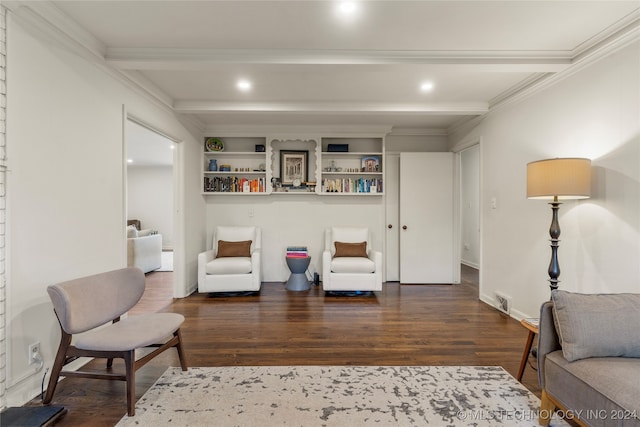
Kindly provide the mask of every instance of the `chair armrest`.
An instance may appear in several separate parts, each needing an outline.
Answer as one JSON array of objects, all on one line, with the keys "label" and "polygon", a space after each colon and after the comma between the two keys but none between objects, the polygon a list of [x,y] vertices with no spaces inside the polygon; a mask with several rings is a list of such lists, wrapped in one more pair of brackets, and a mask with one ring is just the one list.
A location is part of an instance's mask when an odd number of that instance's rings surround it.
[{"label": "chair armrest", "polygon": [[204,287],[206,275],[206,264],[214,259],[215,255],[215,250],[207,250],[209,251],[201,252],[198,256],[198,284]]},{"label": "chair armrest", "polygon": [[540,386],[544,389],[544,362],[547,354],[561,349],[561,347],[555,327],[553,316],[553,302],[547,301],[541,305],[540,313],[537,354],[538,376]]},{"label": "chair armrest", "polygon": [[379,251],[371,251],[369,258],[373,261],[375,265],[375,269],[376,283],[381,284],[383,275],[382,268],[383,270],[382,253]]},{"label": "chair armrest", "polygon": [[330,286],[331,276],[331,251],[327,249],[323,251],[322,258],[322,278],[323,286]]},{"label": "chair armrest", "polygon": [[252,273],[252,279],[254,283],[254,286],[260,287],[261,281],[261,249],[255,249],[251,255]]}]

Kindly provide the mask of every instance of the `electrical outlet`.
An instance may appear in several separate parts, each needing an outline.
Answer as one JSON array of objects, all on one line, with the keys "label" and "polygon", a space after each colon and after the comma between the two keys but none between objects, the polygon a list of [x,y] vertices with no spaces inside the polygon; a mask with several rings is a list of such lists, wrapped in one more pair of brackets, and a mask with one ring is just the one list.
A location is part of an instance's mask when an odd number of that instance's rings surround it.
[{"label": "electrical outlet", "polygon": [[40,345],[39,341],[34,343],[30,344],[28,348],[28,358],[29,364],[39,363],[38,362],[37,357],[39,357],[40,353]]}]

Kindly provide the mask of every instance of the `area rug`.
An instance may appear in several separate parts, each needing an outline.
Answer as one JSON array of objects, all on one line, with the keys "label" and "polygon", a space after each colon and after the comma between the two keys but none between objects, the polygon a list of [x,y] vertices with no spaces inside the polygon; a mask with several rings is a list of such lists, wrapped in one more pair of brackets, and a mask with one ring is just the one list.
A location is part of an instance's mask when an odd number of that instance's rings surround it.
[{"label": "area rug", "polygon": [[[366,367],[336,366],[261,366],[257,367],[223,367],[191,368],[184,373],[178,368],[169,368],[137,403],[135,417],[124,416],[116,426],[305,426],[521,426],[537,426],[540,400],[500,367],[492,366],[382,366]],[[551,425],[567,425],[563,420],[554,418]]]}]

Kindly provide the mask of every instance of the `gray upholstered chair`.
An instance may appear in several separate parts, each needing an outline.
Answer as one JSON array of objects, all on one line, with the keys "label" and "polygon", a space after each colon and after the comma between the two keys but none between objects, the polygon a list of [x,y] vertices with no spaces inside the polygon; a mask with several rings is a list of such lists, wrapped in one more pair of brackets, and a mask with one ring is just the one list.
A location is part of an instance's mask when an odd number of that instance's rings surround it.
[{"label": "gray upholstered chair", "polygon": [[212,241],[212,248],[198,255],[198,291],[202,293],[213,293],[259,292],[261,287],[261,228],[254,226],[218,226],[215,230]]},{"label": "gray upholstered chair", "polygon": [[336,291],[382,291],[382,252],[372,249],[370,230],[365,227],[334,227],[325,230],[325,247],[322,264],[323,272],[323,290],[331,292]]},{"label": "gray upholstered chair", "polygon": [[[176,313],[150,313],[120,318],[140,300],[145,288],[145,275],[139,268],[124,268],[81,278],[49,286],[47,289],[60,325],[62,337],[54,363],[44,401],[45,404],[51,403],[59,376],[105,379],[127,381],[127,411],[130,416],[135,415],[135,371],[164,350],[175,347],[178,353],[182,370],[188,370],[181,338],[180,329],[185,317]],[[63,366],[71,359],[77,357],[107,358],[107,370],[103,372],[73,371],[62,371]],[[112,372],[113,358],[123,358],[125,366],[125,373]],[[135,349],[152,347],[156,349],[135,361]],[[107,327],[97,328],[108,323]]]}]

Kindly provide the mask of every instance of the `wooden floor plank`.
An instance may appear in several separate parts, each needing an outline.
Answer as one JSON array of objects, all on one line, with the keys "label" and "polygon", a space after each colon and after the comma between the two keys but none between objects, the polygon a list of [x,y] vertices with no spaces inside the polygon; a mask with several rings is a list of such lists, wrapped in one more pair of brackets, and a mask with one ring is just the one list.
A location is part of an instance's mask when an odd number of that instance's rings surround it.
[{"label": "wooden floor plank", "polygon": [[[189,366],[370,365],[500,365],[515,377],[528,333],[519,323],[478,300],[477,271],[463,266],[462,284],[458,285],[403,285],[387,282],[383,291],[370,296],[347,297],[326,295],[319,287],[314,286],[308,291],[287,291],[283,283],[264,283],[260,295],[236,297],[211,297],[197,293],[183,299],[171,300],[172,272],[158,272],[147,274],[147,291],[132,312],[161,311],[181,313],[186,319],[182,331]],[[65,406],[69,413],[56,425],[65,426],[113,426],[126,412],[125,384],[121,382],[68,378],[58,385],[52,404]],[[178,366],[177,355],[170,349],[137,372],[136,398],[140,397],[169,366]],[[528,366],[522,383],[540,397],[540,392],[535,371]],[[92,367],[101,368],[103,362],[91,361]],[[28,405],[40,405],[39,399],[35,399]],[[116,362],[113,367],[118,370],[122,365]]]}]

